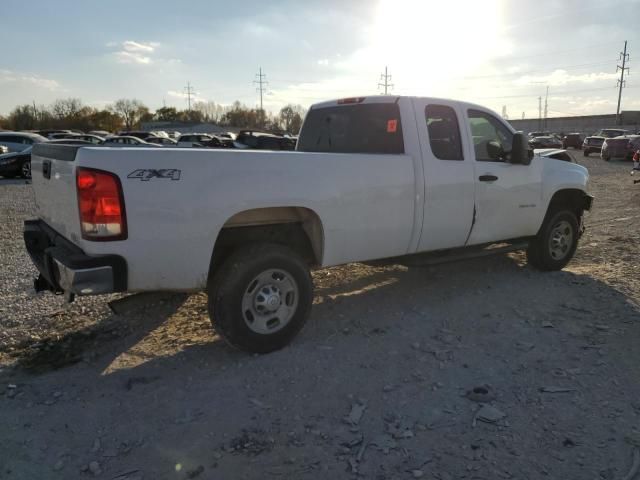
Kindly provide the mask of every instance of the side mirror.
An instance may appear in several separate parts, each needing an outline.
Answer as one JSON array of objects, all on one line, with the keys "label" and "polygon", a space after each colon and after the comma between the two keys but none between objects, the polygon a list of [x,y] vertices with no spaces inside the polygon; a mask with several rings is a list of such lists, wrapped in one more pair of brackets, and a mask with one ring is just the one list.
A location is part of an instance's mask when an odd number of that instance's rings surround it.
[{"label": "side mirror", "polygon": [[513,135],[512,144],[512,149],[509,155],[509,159],[510,163],[514,164],[529,165],[533,157],[533,151],[529,147],[527,140],[522,132],[517,132]]},{"label": "side mirror", "polygon": [[488,156],[492,160],[501,160],[504,156],[504,151],[502,147],[499,142],[495,141],[488,141],[486,147]]}]

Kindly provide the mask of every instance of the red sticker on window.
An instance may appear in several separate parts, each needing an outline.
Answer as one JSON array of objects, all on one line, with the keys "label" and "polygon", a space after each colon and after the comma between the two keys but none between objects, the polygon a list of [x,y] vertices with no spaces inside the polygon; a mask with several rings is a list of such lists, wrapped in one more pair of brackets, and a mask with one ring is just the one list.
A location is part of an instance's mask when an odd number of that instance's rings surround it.
[{"label": "red sticker on window", "polygon": [[395,119],[391,120],[388,120],[387,125],[387,133],[396,133],[397,129],[397,120]]}]

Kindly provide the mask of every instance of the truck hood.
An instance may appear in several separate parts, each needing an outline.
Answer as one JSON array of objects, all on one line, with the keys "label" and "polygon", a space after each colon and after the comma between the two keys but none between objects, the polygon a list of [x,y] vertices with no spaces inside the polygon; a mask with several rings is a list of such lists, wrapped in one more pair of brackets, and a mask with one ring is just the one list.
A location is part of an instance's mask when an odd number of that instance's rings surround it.
[{"label": "truck hood", "polygon": [[534,155],[546,158],[550,158],[567,162],[575,163],[574,159],[568,154],[566,150],[560,149],[546,148],[548,149],[534,149]]}]

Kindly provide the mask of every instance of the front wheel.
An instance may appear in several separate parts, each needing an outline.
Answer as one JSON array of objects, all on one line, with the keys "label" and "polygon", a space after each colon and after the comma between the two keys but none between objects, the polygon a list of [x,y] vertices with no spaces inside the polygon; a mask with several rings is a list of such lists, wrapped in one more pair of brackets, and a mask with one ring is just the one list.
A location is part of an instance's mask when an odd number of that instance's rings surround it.
[{"label": "front wheel", "polygon": [[588,150],[583,150],[583,153],[584,157],[588,157],[589,155],[589,154]]},{"label": "front wheel", "polygon": [[30,179],[31,177],[31,166],[30,161],[27,161],[21,165],[21,176],[26,179]]},{"label": "front wheel", "polygon": [[303,327],[310,313],[313,297],[313,285],[308,267],[302,258],[295,252],[287,247],[275,244],[255,244],[242,247],[232,253],[208,284],[208,304],[209,314],[214,328],[228,343],[242,350],[254,353],[268,353],[282,348],[288,344]]},{"label": "front wheel", "polygon": [[560,270],[566,266],[572,258],[576,250],[579,237],[579,224],[576,216],[571,210],[557,210],[548,214],[537,236],[532,240],[527,251],[527,262],[539,270],[548,271]]}]

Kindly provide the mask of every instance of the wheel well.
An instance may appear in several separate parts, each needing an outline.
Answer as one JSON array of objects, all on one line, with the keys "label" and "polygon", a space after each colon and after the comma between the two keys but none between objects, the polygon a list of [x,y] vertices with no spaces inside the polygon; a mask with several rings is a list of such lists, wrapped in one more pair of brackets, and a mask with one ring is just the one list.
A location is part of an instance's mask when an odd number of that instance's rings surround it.
[{"label": "wheel well", "polygon": [[579,220],[582,215],[585,208],[585,192],[579,189],[564,189],[556,192],[551,199],[547,212],[547,214],[556,210],[560,207],[569,208],[576,216]]},{"label": "wheel well", "polygon": [[237,213],[227,220],[220,231],[216,240],[212,254],[209,276],[215,272],[233,250],[240,246],[252,243],[273,243],[287,246],[295,251],[311,266],[321,265],[324,248],[324,236],[321,222],[317,214],[309,209],[301,207],[272,207],[270,208],[252,209]]}]

